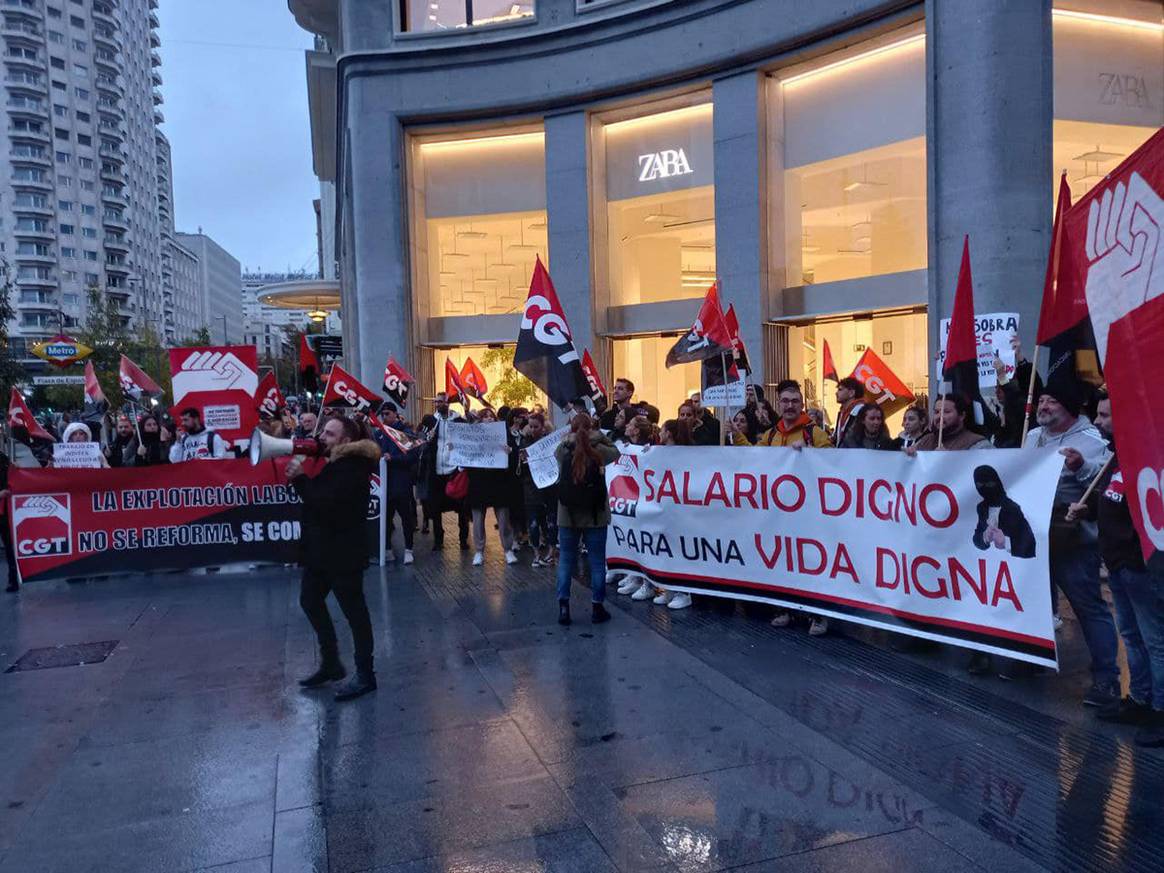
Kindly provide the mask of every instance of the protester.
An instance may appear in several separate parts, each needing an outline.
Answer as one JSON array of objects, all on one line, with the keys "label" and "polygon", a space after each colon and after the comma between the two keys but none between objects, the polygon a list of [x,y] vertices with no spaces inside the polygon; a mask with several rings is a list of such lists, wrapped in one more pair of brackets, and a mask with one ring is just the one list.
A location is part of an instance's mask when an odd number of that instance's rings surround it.
[{"label": "protester", "polygon": [[216,432],[204,427],[200,410],[194,407],[187,407],[181,411],[181,429],[178,436],[170,450],[169,458],[171,463],[176,463],[193,460],[221,459],[226,457],[225,443]]},{"label": "protester", "polygon": [[694,442],[690,416],[685,418],[666,420],[660,430],[660,445],[667,446],[694,446]]},{"label": "protester", "polygon": [[435,430],[437,422],[436,417],[431,414],[426,414],[421,418],[417,432],[418,437],[426,442],[426,447],[421,454],[421,461],[418,466],[414,494],[420,505],[422,518],[422,534],[429,535],[431,522],[429,515],[429,509],[432,499],[430,491],[431,478],[426,478],[423,474],[423,464],[425,455],[428,449],[427,443]]},{"label": "protester", "polygon": [[754,411],[760,403],[765,401],[765,394],[762,386],[756,383],[750,383],[745,386],[745,407]]},{"label": "protester", "polygon": [[599,421],[599,427],[603,430],[610,431],[614,429],[615,418],[619,410],[624,410],[626,415],[631,415],[632,408],[639,408],[651,423],[657,423],[660,417],[658,409],[649,403],[641,400],[637,402],[632,401],[635,389],[634,383],[624,378],[618,378],[612,391],[612,406],[604,412]]},{"label": "protester", "polygon": [[[414,561],[414,538],[416,527],[416,506],[414,490],[421,455],[424,449],[423,442],[406,450],[381,429],[377,428],[372,434],[387,462],[386,505],[383,509],[387,531],[386,561],[394,561],[395,557],[391,550],[391,540],[395,517],[399,517],[404,545],[402,564],[411,565]],[[400,431],[406,439],[413,440],[418,438],[399,417],[398,409],[392,401],[385,401],[380,407],[378,416],[384,426]]]},{"label": "protester", "polygon": [[380,450],[372,440],[359,440],[359,428],[351,418],[330,417],[318,436],[327,463],[313,478],[304,474],[300,457],[292,457],[284,473],[302,501],[301,544],[302,577],[300,603],[317,636],[321,657],[319,669],[298,683],[308,689],[343,679],[347,672],[339,657],[335,629],[326,602],[327,595],[333,591],[351,630],[355,652],[356,675],[336,692],[336,701],[350,700],[375,690],[377,685],[373,667],[374,636],[363,589],[363,573],[369,559],[365,525],[371,476],[379,462]]},{"label": "protester", "polygon": [[941,396],[936,403],[930,432],[922,436],[904,449],[908,455],[919,451],[942,450],[951,451],[973,449],[992,449],[990,441],[971,427],[972,413],[970,401],[962,393]]},{"label": "protester", "polygon": [[[1129,695],[1100,709],[1096,716],[1101,720],[1141,725],[1135,736],[1136,745],[1148,747],[1164,747],[1164,579],[1145,565],[1139,536],[1132,521],[1127,499],[1134,499],[1134,491],[1125,482],[1115,453],[1087,503],[1074,502],[1069,509],[1069,518],[1095,518],[1098,522],[1098,543],[1101,556],[1108,571],[1117,627],[1123,640],[1130,674]],[[1095,426],[1110,444],[1115,439],[1110,398],[1101,393],[1097,403]]]},{"label": "protester", "polygon": [[845,448],[862,448],[876,450],[895,450],[895,446],[884,420],[883,409],[872,404],[864,404],[856,414],[853,426],[849,428],[848,433],[841,445]]},{"label": "protester", "polygon": [[525,425],[518,437],[517,444],[519,451],[519,472],[525,515],[527,521],[529,541],[534,551],[533,567],[554,566],[553,551],[557,544],[557,483],[544,488],[537,488],[526,460],[525,450],[547,435],[547,427],[544,415],[533,413],[528,416]]},{"label": "protester", "polygon": [[119,468],[135,466],[140,443],[135,432],[133,422],[126,415],[122,415],[117,418],[114,436],[103,453],[109,467]]},{"label": "protester", "polygon": [[310,409],[306,409],[299,414],[298,420],[298,424],[294,431],[294,439],[306,439],[312,437],[315,433],[318,421],[318,417],[316,412]]},{"label": "protester", "polygon": [[746,407],[735,413],[732,419],[730,432],[725,436],[725,445],[734,446],[750,446],[755,445],[759,437],[759,426],[752,407]]},{"label": "protester", "polygon": [[828,434],[814,422],[804,411],[804,401],[799,382],[789,379],[781,382],[776,386],[777,400],[780,410],[780,414],[774,425],[761,436],[757,445],[801,448],[806,447],[829,448],[832,444]]},{"label": "protester", "polygon": [[827,433],[830,433],[830,441],[831,435],[827,425],[827,417],[823,408],[816,406],[811,406],[806,409],[806,413],[816,426]]},{"label": "protester", "polygon": [[455,512],[457,516],[460,546],[462,550],[469,550],[469,525],[470,515],[466,502],[448,497],[446,487],[457,470],[449,461],[449,449],[446,424],[451,421],[464,421],[463,416],[451,411],[446,392],[438,392],[434,400],[434,424],[425,450],[422,454],[419,475],[422,490],[427,496],[426,513],[432,525],[434,551],[443,549],[445,536],[442,519],[444,512]]},{"label": "protester", "polygon": [[169,463],[168,452],[168,444],[170,440],[170,434],[153,415],[147,415],[142,417],[139,423],[141,438],[134,460],[134,466],[140,467],[151,466]]},{"label": "protester", "polygon": [[20,588],[12,530],[9,520],[11,490],[9,486],[9,471],[11,467],[24,468],[37,468],[41,466],[29,446],[30,438],[28,429],[23,426],[15,425],[10,427],[10,443],[13,453],[10,458],[7,452],[0,451],[0,539],[4,547],[8,569],[7,592],[17,592]]},{"label": "protester", "polygon": [[659,429],[654,425],[643,415],[635,415],[628,424],[625,431],[625,441],[633,445],[640,446],[656,445],[659,441]]},{"label": "protester", "polygon": [[[517,488],[516,454],[511,435],[506,432],[507,441],[508,465],[502,469],[468,468],[468,490],[467,503],[471,510],[475,553],[472,562],[474,567],[484,564],[484,554],[486,533],[485,516],[487,509],[492,508],[497,522],[497,526],[507,565],[517,563],[509,509],[513,493]],[[497,419],[492,409],[486,408],[477,413],[477,424],[493,423]]]},{"label": "protester", "polygon": [[[511,488],[509,492],[510,498],[508,506],[515,553],[518,548],[529,546],[528,522],[522,488]],[[529,417],[529,411],[522,407],[516,407],[509,410],[508,414],[503,417],[499,415],[499,420],[506,421],[508,440],[511,448],[516,448]],[[517,469],[520,462],[516,456],[511,455],[514,465],[515,476],[519,475]]]},{"label": "protester", "polygon": [[1050,549],[1050,573],[1052,585],[1065,594],[1080,625],[1091,656],[1092,685],[1083,698],[1084,705],[1100,708],[1118,704],[1120,693],[1117,638],[1114,620],[1101,591],[1099,574],[1100,560],[1097,528],[1094,522],[1080,519],[1066,520],[1070,505],[1079,502],[1090,481],[1097,475],[1108,454],[1107,444],[1097,429],[1080,413],[1082,402],[1077,385],[1053,378],[1039,398],[1037,413],[1038,426],[1028,434],[1024,448],[1055,447],[1065,456],[1053,506],[1049,531]]},{"label": "protester", "polygon": [[700,393],[696,393],[691,396],[689,402],[694,414],[692,435],[695,444],[703,446],[717,446],[720,441],[720,423],[717,417],[708,409],[702,405],[702,398]]},{"label": "protester", "polygon": [[854,377],[850,376],[840,380],[837,384],[836,391],[836,400],[840,407],[837,418],[837,422],[833,437],[835,446],[842,445],[850,430],[854,426],[857,414],[863,405],[864,385]]},{"label": "protester", "polygon": [[902,432],[893,442],[893,447],[898,450],[903,450],[916,444],[927,432],[927,416],[924,407],[915,405],[907,408],[903,414]]},{"label": "protester", "polygon": [[604,607],[606,538],[610,517],[603,467],[617,459],[620,453],[610,440],[595,427],[592,419],[586,414],[577,414],[570,423],[571,431],[556,450],[555,456],[559,465],[559,487],[558,524],[560,556],[557,572],[558,623],[568,625],[571,621],[569,603],[571,578],[578,561],[580,541],[584,541],[589,568],[592,604],[592,622],[596,624],[609,620],[611,616]]},{"label": "protester", "polygon": [[[644,577],[639,590],[632,595],[633,600],[651,599],[654,604],[667,606],[671,609],[682,609],[690,607],[692,603],[691,594],[671,592],[663,588],[654,586]],[[666,421],[661,429],[660,446],[695,446],[693,431],[691,425],[692,417],[685,417],[679,419]],[[685,408],[680,406],[681,412]]]}]

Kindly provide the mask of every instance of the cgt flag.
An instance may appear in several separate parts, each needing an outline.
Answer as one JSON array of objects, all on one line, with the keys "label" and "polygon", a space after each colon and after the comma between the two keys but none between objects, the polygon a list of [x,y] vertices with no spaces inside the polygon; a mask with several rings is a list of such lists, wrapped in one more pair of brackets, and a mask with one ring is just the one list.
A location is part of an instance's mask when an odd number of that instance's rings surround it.
[{"label": "cgt flag", "polygon": [[914,403],[915,397],[910,390],[879,356],[871,349],[866,349],[856,366],[852,375],[861,382],[865,389],[865,402],[873,404],[881,408],[886,418]]},{"label": "cgt flag", "polygon": [[306,334],[301,334],[299,352],[299,370],[302,384],[305,390],[313,392],[318,390],[318,383],[320,368],[318,357],[308,342]]},{"label": "cgt flag", "polygon": [[406,407],[411,387],[415,380],[391,355],[387,361],[384,374],[383,385],[383,393],[400,408]]},{"label": "cgt flag", "polygon": [[485,396],[488,391],[488,385],[485,375],[471,357],[467,357],[460,371],[460,380],[464,390],[470,395],[480,401],[485,402]]},{"label": "cgt flag", "polygon": [[732,354],[732,346],[729,333],[719,301],[717,284],[713,283],[708,290],[696,319],[689,331],[682,336],[668,352],[665,364],[669,368],[678,364],[702,361],[719,356]]},{"label": "cgt flag", "polygon": [[596,414],[601,416],[608,406],[606,389],[596,366],[588,350],[584,350],[581,365],[590,388],[590,396],[595,408]]},{"label": "cgt flag", "polygon": [[839,383],[839,377],[835,363],[828,344],[827,339],[822,339],[822,380],[831,380]]},{"label": "cgt flag", "polygon": [[1129,498],[1128,503],[1145,558],[1156,571],[1164,570],[1164,414],[1157,396],[1164,373],[1164,215],[1164,132],[1162,128],[1074,205],[1066,215],[1059,273],[1060,295],[1065,282],[1074,296],[1082,286],[1112,406],[1119,471]]},{"label": "cgt flag", "polygon": [[349,408],[368,415],[374,413],[380,402],[379,397],[342,368],[339,364],[335,364],[331,369],[323,396],[322,406],[329,407]]},{"label": "cgt flag", "polygon": [[86,411],[98,415],[103,414],[108,407],[108,403],[96,375],[91,361],[86,361],[84,373],[84,402]]},{"label": "cgt flag", "polygon": [[254,396],[256,409],[263,418],[274,418],[286,404],[273,373],[268,373],[259,384]]},{"label": "cgt flag", "polygon": [[8,413],[8,423],[10,428],[23,427],[27,429],[31,438],[54,441],[53,436],[43,428],[33,415],[17,388],[11,388],[10,403]]},{"label": "cgt flag", "polygon": [[460,402],[466,405],[468,395],[460,374],[450,357],[445,359],[445,394],[450,402]]},{"label": "cgt flag", "polygon": [[564,312],[549,275],[541,261],[537,257],[528,295],[524,306],[513,366],[542,390],[554,404],[563,409],[576,400],[590,394],[591,389],[581,364]]},{"label": "cgt flag", "polygon": [[164,392],[153,380],[130,359],[124,354],[120,357],[119,380],[123,392],[137,402],[141,401],[142,397],[160,397]]}]

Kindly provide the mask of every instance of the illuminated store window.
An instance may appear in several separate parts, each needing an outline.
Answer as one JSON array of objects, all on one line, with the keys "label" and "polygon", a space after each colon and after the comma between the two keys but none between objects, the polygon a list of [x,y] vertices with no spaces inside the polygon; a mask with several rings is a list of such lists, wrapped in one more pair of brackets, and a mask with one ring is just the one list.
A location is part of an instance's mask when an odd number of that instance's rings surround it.
[{"label": "illuminated store window", "polygon": [[925,117],[925,50],[923,33],[905,33],[839,58],[827,58],[803,71],[791,71],[782,78],[785,232],[772,242],[785,253],[773,252],[777,262],[786,263],[788,287],[923,269],[927,263]]},{"label": "illuminated store window", "polygon": [[635,399],[648,402],[660,408],[661,421],[676,417],[679,404],[700,390],[700,367],[696,364],[681,365],[668,369],[664,364],[667,352],[676,341],[676,336],[650,336],[613,341],[614,374],[617,378],[629,378],[635,385]]},{"label": "illuminated store window", "polygon": [[1072,10],[1053,10],[1054,104],[1052,205],[1057,194],[1060,173],[1066,169],[1074,200],[1082,196],[1164,124],[1164,3],[1152,1],[1120,6],[1121,14],[1137,14],[1136,18],[1107,15],[1111,4],[1094,3],[1092,12],[1081,3],[1072,3]]},{"label": "illuminated store window", "polygon": [[401,7],[402,31],[428,32],[463,29],[469,27],[511,22],[531,18],[534,14],[535,3],[531,0],[516,2],[512,0],[402,0]]},{"label": "illuminated store window", "polygon": [[417,165],[413,175],[414,243],[421,291],[417,303],[427,317],[493,315],[519,312],[527,294],[536,256],[548,265],[545,185],[544,134],[532,133],[477,137],[458,141],[421,142],[414,150]]},{"label": "illuminated store window", "polygon": [[[818,320],[789,328],[789,373],[801,382],[808,405],[824,409],[829,424],[835,424],[839,407],[835,398],[835,382],[823,382],[823,343],[827,342],[838,372],[843,376],[852,373],[862,355],[870,348],[884,363],[919,398],[928,391],[927,354],[927,317],[922,312],[905,312]],[[903,410],[889,418],[888,423],[893,436],[898,436]]]},{"label": "illuminated store window", "polygon": [[610,305],[623,305],[702,297],[715,278],[715,239],[712,105],[707,103],[605,125],[605,182],[608,228]]}]

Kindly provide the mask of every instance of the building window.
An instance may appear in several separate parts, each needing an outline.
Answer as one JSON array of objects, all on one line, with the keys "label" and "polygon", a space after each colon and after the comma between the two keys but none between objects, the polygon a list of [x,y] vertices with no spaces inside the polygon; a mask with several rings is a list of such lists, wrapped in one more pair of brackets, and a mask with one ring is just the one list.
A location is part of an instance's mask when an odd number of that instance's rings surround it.
[{"label": "building window", "polygon": [[78,121],[87,124],[91,122],[91,117],[89,112],[76,111],[76,117]]},{"label": "building window", "polygon": [[75,229],[74,225],[70,224],[60,224],[60,235],[72,235],[75,233]]},{"label": "building window", "polygon": [[62,70],[66,69],[66,65],[64,59],[60,58],[53,57],[50,59],[51,67],[53,68]]},{"label": "building window", "polygon": [[927,261],[925,118],[925,36],[909,33],[874,46],[861,46],[839,60],[830,57],[810,69],[785,76],[780,84],[784,124],[781,156],[785,229],[782,239],[773,239],[774,257],[786,266],[786,285],[790,287],[924,269]]},{"label": "building window", "polygon": [[97,261],[97,252],[92,250],[85,250],[84,255],[86,260],[91,261]]},{"label": "building window", "polygon": [[73,49],[82,52],[87,51],[87,42],[83,40],[75,39],[72,41]]},{"label": "building window", "polygon": [[62,18],[62,12],[59,8],[55,8],[50,6],[51,7],[47,7],[47,11],[49,19],[58,19]]},{"label": "building window", "polygon": [[56,163],[61,164],[67,164],[71,163],[72,156],[68,152],[56,151]]},{"label": "building window", "polygon": [[79,87],[75,87],[75,93],[76,97],[81,100],[89,100],[90,93],[87,89]]},{"label": "building window", "polygon": [[74,71],[76,75],[87,77],[89,73],[89,70],[87,66],[79,63],[74,63]]},{"label": "building window", "polygon": [[51,43],[58,44],[63,44],[65,39],[64,34],[54,30],[48,30],[48,38]]},{"label": "building window", "polygon": [[65,105],[54,104],[54,114],[59,117],[64,117],[68,115],[68,107],[64,106]]},{"label": "building window", "polygon": [[73,201],[61,200],[57,202],[59,211],[65,212],[69,212],[73,211],[74,204]]},{"label": "building window", "polygon": [[[92,158],[84,157],[78,157],[78,164],[81,169],[92,169],[94,162]],[[79,143],[84,145],[89,143]]]},{"label": "building window", "polygon": [[434,0],[402,0],[400,8],[402,32],[437,32],[464,29],[470,26],[481,26],[518,21],[533,18],[535,11],[534,0]]},{"label": "building window", "polygon": [[413,142],[414,233],[427,257],[420,263],[420,286],[428,290],[419,296],[422,317],[492,315],[519,312],[524,301],[537,255],[547,264],[544,135],[540,132],[474,137],[461,141]]},{"label": "building window", "polygon": [[61,253],[62,257],[67,258],[76,258],[76,249],[73,247],[64,247],[64,245],[61,249]]},{"label": "building window", "polygon": [[70,140],[70,131],[66,129],[56,128],[54,132],[56,139],[66,140]]},{"label": "building window", "polygon": [[[96,230],[90,227],[86,227],[82,229],[82,234],[85,238],[90,239],[95,239],[97,234]],[[84,214],[92,214],[92,212],[88,212]],[[91,209],[93,207],[88,207]]]},{"label": "building window", "polygon": [[85,22],[83,18],[78,16],[72,15],[74,16],[70,16],[70,24],[75,27],[83,30],[85,26]]},{"label": "building window", "polygon": [[604,124],[609,301],[612,306],[702,297],[716,276],[712,104],[702,104]]},{"label": "building window", "polygon": [[[86,180],[82,179],[80,183],[81,190],[91,192],[95,190],[95,183],[91,180]],[[93,214],[93,212],[85,212],[86,208],[92,210],[93,207],[82,206],[82,212],[85,214]]]}]

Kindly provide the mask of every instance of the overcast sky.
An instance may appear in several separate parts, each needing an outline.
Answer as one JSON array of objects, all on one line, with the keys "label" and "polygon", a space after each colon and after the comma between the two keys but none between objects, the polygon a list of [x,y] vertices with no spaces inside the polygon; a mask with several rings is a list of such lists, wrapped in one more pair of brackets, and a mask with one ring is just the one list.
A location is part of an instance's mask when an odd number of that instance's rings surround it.
[{"label": "overcast sky", "polygon": [[271,272],[304,268],[314,272],[318,267],[312,200],[318,196],[318,184],[312,172],[303,49],[312,47],[312,36],[297,26],[284,0],[162,0],[159,8],[165,124],[163,129],[172,144],[176,229],[194,233],[199,226],[248,268]]}]

